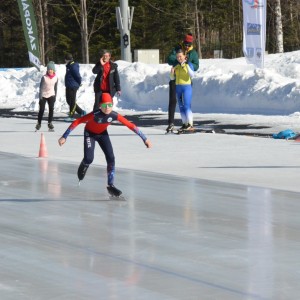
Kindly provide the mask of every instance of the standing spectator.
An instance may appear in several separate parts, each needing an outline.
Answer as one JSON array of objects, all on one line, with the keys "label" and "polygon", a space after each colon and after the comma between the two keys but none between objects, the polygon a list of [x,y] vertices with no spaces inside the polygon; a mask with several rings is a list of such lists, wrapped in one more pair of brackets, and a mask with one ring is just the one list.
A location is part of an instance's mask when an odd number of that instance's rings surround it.
[{"label": "standing spectator", "polygon": [[182,120],[182,127],[177,131],[179,132],[194,131],[193,124],[193,116],[191,108],[192,94],[192,77],[194,76],[194,72],[192,63],[187,61],[187,57],[182,49],[178,49],[176,56],[178,63],[176,66],[171,68],[170,80],[174,80],[175,78],[176,92],[177,98],[179,105],[180,112]]},{"label": "standing spectator", "polygon": [[93,74],[97,74],[94,83],[95,100],[93,110],[97,110],[101,101],[102,93],[108,93],[111,95],[112,99],[116,93],[120,96],[121,92],[120,82],[117,64],[111,60],[111,52],[107,50],[103,50],[100,54],[100,59],[95,65],[92,70]]},{"label": "standing spectator", "polygon": [[66,121],[73,121],[75,112],[82,116],[86,114],[86,112],[80,108],[76,102],[76,97],[77,91],[79,88],[81,84],[82,80],[79,70],[79,64],[73,60],[73,58],[72,54],[66,54],[65,58],[66,68],[65,80],[66,94],[66,100],[69,106],[69,118],[66,119]]},{"label": "standing spectator", "polygon": [[[190,33],[185,36],[184,40],[173,48],[170,53],[167,59],[167,63],[173,67],[175,67],[178,63],[176,56],[176,52],[180,49],[182,49],[187,58],[187,62],[190,62],[193,66],[194,71],[197,71],[199,67],[199,57],[197,52],[193,46],[193,37],[191,33]],[[168,134],[168,132],[172,132],[174,128],[174,122],[176,106],[176,95],[175,82],[175,78],[169,82],[169,94],[168,117],[168,126],[166,130]]]},{"label": "standing spectator", "polygon": [[55,73],[55,63],[51,60],[47,65],[47,71],[45,75],[41,78],[39,92],[39,104],[38,121],[36,126],[36,130],[39,130],[41,127],[42,120],[45,108],[46,102],[48,103],[49,112],[48,115],[48,127],[50,131],[54,130],[54,127],[52,123],[53,117],[54,105],[56,100],[57,90],[58,79]]}]

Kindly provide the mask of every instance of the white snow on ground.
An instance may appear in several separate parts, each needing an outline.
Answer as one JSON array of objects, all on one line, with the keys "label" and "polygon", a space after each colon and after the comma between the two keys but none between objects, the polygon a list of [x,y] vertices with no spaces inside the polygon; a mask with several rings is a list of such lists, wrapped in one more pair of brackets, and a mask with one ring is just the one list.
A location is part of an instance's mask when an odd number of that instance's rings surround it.
[{"label": "white snow on ground", "polygon": [[[200,60],[200,67],[193,80],[193,99],[192,108],[195,113],[257,114],[262,115],[289,115],[300,111],[300,51],[281,54],[274,54],[266,56],[264,69],[256,69],[251,65],[246,64],[245,58],[229,59],[206,59]],[[122,61],[118,61],[122,92],[120,99],[115,99],[116,106],[120,109],[128,109],[138,111],[167,111],[168,101],[168,87],[170,66],[166,64],[150,65],[142,63],[130,63]],[[0,103],[0,108],[6,107],[12,107],[18,110],[38,110],[38,90],[41,76],[45,73],[45,66],[39,73],[35,68],[7,69],[0,69],[0,86],[1,90]],[[92,109],[94,96],[93,83],[95,76],[92,72],[93,64],[89,65],[80,65],[80,71],[83,78],[83,83],[78,92],[78,104],[88,111]],[[65,64],[56,64],[57,74],[59,78],[59,90],[55,108],[56,112],[67,112],[68,108],[66,104],[64,84]]]}]

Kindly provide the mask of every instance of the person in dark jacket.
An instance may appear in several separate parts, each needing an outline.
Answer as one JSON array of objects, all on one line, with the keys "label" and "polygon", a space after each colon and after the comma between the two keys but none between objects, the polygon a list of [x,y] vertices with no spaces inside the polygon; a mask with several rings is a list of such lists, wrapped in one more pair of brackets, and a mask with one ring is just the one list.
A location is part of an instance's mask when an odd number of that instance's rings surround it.
[{"label": "person in dark jacket", "polygon": [[113,98],[116,93],[120,96],[121,92],[120,82],[117,64],[111,60],[111,55],[110,51],[106,50],[102,50],[100,54],[100,59],[95,65],[92,70],[93,74],[97,74],[94,83],[95,100],[93,110],[97,110],[101,101],[102,93],[109,93]]},{"label": "person in dark jacket", "polygon": [[69,117],[66,121],[73,121],[75,112],[82,116],[86,114],[86,112],[80,108],[76,102],[76,97],[77,91],[79,88],[81,84],[82,80],[79,70],[79,65],[78,63],[74,61],[72,54],[66,54],[65,58],[66,66],[65,82],[66,92],[66,100],[69,106]]},{"label": "person in dark jacket", "polygon": [[[174,68],[178,63],[176,55],[179,49],[182,49],[187,58],[187,63],[191,63],[193,67],[195,73],[199,68],[199,57],[197,52],[193,46],[193,37],[191,33],[190,33],[185,36],[184,40],[173,48],[170,53],[167,59],[167,63]],[[174,128],[174,124],[176,105],[176,89],[175,78],[169,81],[169,94],[168,117],[168,126],[166,130],[168,134],[168,132],[172,132]]]}]

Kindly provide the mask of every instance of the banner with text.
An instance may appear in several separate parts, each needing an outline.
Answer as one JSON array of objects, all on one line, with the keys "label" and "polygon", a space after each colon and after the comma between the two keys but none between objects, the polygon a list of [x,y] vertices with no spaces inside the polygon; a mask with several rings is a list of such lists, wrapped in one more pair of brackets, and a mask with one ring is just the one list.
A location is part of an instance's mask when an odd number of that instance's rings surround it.
[{"label": "banner with text", "polygon": [[18,4],[22,22],[23,28],[24,33],[27,46],[29,55],[29,60],[39,71],[40,67],[40,56],[38,36],[37,27],[35,18],[33,5],[31,0],[18,0]]},{"label": "banner with text", "polygon": [[264,61],[266,38],[266,10],[267,0],[243,0],[243,52],[246,59],[248,63],[253,64],[257,67],[262,68],[264,67]]}]

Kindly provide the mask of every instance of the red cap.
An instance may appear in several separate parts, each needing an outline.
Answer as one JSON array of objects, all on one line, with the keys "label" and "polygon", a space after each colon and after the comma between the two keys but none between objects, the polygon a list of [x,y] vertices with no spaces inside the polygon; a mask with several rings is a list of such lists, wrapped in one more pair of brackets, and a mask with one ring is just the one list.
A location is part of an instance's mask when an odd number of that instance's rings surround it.
[{"label": "red cap", "polygon": [[193,43],[193,36],[191,34],[187,34],[185,37],[184,42],[189,43]]},{"label": "red cap", "polygon": [[113,101],[111,95],[108,93],[103,93],[102,95],[101,104],[104,103],[112,103]]}]

